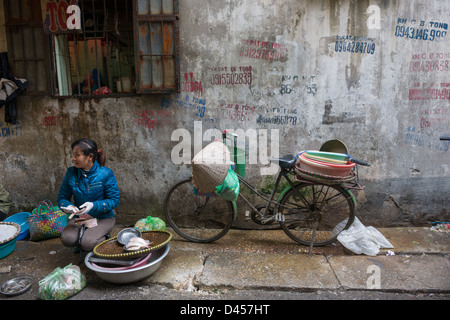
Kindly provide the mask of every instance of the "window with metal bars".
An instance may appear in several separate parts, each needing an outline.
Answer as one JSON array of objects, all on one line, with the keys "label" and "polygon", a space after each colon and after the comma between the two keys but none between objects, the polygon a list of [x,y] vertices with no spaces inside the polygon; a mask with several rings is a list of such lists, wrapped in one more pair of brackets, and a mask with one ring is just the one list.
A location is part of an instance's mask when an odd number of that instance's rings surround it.
[{"label": "window with metal bars", "polygon": [[[51,36],[53,94],[59,96],[82,95],[80,96],[115,94],[131,94],[136,92],[134,85],[136,77],[135,71],[132,0],[86,0],[77,2],[80,9],[81,29],[76,32],[65,32],[55,31]],[[54,18],[54,25],[58,20]]]},{"label": "window with metal bars", "polygon": [[144,92],[166,92],[175,91],[179,92],[179,54],[178,41],[179,37],[178,26],[178,0],[136,0],[136,12],[134,28],[137,41],[135,42],[137,71],[138,77],[136,83],[138,90]]},{"label": "window with metal bars", "polygon": [[8,60],[12,74],[16,77],[26,79],[31,83],[27,89],[26,94],[31,95],[48,95],[50,92],[48,48],[48,41],[43,31],[43,27],[40,0],[4,0],[3,4],[5,20],[5,27],[7,42]]},{"label": "window with metal bars", "polygon": [[[125,95],[147,93],[166,93],[179,92],[179,63],[178,0],[41,0],[44,29],[49,36],[51,94],[60,97],[99,95],[97,96]],[[65,21],[70,15],[66,13],[67,6],[75,3],[80,8],[81,30],[68,30]],[[15,0],[5,0],[10,6],[14,6]],[[25,0],[33,3],[37,0]],[[11,46],[17,46],[15,40]]]}]

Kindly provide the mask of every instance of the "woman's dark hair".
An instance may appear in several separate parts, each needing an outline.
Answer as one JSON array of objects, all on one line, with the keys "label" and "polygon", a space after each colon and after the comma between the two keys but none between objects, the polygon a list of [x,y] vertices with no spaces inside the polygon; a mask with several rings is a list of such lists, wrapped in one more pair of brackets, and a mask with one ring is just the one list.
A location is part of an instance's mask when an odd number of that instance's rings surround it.
[{"label": "woman's dark hair", "polygon": [[71,146],[72,150],[77,146],[79,147],[81,151],[85,156],[89,156],[91,153],[93,156],[93,161],[97,160],[100,165],[103,167],[106,161],[106,155],[104,150],[100,149],[98,149],[97,144],[93,141],[89,139],[80,139],[74,142],[73,142]]}]

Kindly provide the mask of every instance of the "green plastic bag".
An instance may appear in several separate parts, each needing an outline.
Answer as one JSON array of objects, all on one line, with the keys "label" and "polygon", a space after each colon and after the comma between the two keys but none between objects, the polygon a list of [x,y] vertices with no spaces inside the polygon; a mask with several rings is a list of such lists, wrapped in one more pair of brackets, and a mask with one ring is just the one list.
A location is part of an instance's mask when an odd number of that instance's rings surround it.
[{"label": "green plastic bag", "polygon": [[165,222],[161,219],[157,217],[148,216],[145,218],[141,219],[137,221],[134,227],[138,230],[142,232],[143,231],[160,230],[164,231],[166,230],[166,226]]},{"label": "green plastic bag", "polygon": [[230,201],[236,201],[238,197],[240,188],[240,184],[239,179],[237,175],[232,169],[231,166],[228,171],[228,173],[224,180],[224,181],[221,185],[216,187],[215,192],[218,195],[224,199]]},{"label": "green plastic bag", "polygon": [[58,267],[43,279],[39,281],[38,299],[47,300],[64,300],[76,294],[86,287],[87,283],[86,278],[80,271],[79,267],[70,264],[63,268]]}]

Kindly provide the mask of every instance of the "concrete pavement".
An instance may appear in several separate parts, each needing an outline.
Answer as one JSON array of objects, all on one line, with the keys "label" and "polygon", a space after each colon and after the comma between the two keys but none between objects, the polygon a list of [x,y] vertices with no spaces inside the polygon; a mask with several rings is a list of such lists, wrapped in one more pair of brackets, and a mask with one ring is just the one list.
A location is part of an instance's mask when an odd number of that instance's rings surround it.
[{"label": "concrete pavement", "polygon": [[[160,267],[153,275],[137,283],[131,284],[126,288],[136,288],[136,299],[145,299],[145,295],[138,298],[137,292],[156,285],[164,287],[169,291],[184,292],[183,298],[189,299],[189,295],[201,292],[221,292],[229,290],[245,290],[311,292],[319,290],[370,290],[384,292],[421,293],[434,293],[450,297],[450,234],[433,231],[428,228],[380,228],[379,231],[393,244],[395,256],[386,255],[387,249],[382,249],[381,253],[375,257],[363,255],[348,254],[340,243],[320,248],[314,248],[313,254],[309,256],[309,248],[297,244],[287,237],[282,230],[230,230],[226,236],[216,242],[208,244],[200,244],[188,242],[181,239],[174,233],[170,251]],[[19,296],[10,298],[0,295],[0,299],[23,300],[36,298],[38,282],[57,267],[63,267],[71,263],[78,264],[88,280],[88,286],[72,299],[80,300],[85,299],[133,299],[133,290],[124,291],[125,286],[106,283],[97,277],[95,273],[85,267],[79,254],[74,254],[70,248],[63,247],[58,238],[39,242],[19,241],[14,252],[0,261],[0,284],[15,277],[25,275],[33,277],[36,281],[31,290]],[[117,226],[112,235],[116,235],[124,226]]]}]

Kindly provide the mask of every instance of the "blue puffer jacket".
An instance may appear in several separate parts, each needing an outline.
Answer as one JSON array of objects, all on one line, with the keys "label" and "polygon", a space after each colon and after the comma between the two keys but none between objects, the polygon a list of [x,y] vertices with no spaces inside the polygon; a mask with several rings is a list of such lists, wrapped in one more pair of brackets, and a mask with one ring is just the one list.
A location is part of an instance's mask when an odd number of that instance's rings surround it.
[{"label": "blue puffer jacket", "polygon": [[102,219],[115,217],[114,209],[119,205],[120,201],[119,191],[115,177],[112,170],[106,167],[100,166],[95,160],[93,167],[88,171],[74,167],[68,168],[58,194],[57,202],[60,207],[66,207],[73,204],[71,201],[72,195],[74,199],[74,205],[78,207],[87,202],[93,202],[93,208],[88,214],[95,218]]}]

